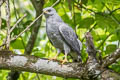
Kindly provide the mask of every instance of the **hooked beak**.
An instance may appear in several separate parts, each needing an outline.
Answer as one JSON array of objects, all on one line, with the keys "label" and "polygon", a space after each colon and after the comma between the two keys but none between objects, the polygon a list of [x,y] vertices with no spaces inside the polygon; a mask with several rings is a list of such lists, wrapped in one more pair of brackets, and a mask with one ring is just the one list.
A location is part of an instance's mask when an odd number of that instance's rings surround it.
[{"label": "hooked beak", "polygon": [[48,12],[49,11],[44,11],[42,12],[47,14]]}]

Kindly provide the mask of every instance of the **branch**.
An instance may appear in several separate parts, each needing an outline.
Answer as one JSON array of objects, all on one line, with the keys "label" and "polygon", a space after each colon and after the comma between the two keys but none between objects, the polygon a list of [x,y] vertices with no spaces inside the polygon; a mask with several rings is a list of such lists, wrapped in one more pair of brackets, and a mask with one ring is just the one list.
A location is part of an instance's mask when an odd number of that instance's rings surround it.
[{"label": "branch", "polygon": [[6,2],[6,8],[5,6],[6,12],[6,17],[7,29],[7,34],[5,44],[6,42],[5,48],[8,49],[9,49],[10,41],[10,11],[9,0],[4,1]]},{"label": "branch", "polygon": [[1,31],[2,22],[1,11],[1,5],[2,3],[0,1],[0,29]]},{"label": "branch", "polygon": [[116,60],[120,58],[120,48],[119,48],[113,53],[112,53],[103,60],[104,62],[102,65],[102,67],[107,67],[112,64],[116,62]]},{"label": "branch", "polygon": [[[23,53],[27,54],[31,54],[33,48],[36,40],[39,29],[42,21],[42,17],[38,19],[35,23],[33,28],[32,29],[31,35],[25,49],[25,52]],[[40,0],[39,2],[34,0],[31,0],[32,3],[36,11],[36,17],[40,15],[38,14],[41,14],[43,9],[44,4],[44,0]]]},{"label": "branch", "polygon": [[[9,51],[0,51],[0,69],[14,70],[17,71],[24,71],[37,73],[51,75],[67,78],[77,78],[85,80],[97,80],[99,75],[103,73],[104,70],[107,70],[106,67],[107,66],[113,63],[119,58],[120,58],[120,49],[117,49],[116,52],[115,52],[109,56],[105,58],[103,64],[101,65],[96,61],[95,61],[95,57],[94,54],[96,54],[96,50],[94,46],[91,34],[89,32],[84,36],[86,36],[87,50],[88,48],[87,52],[89,53],[89,58],[86,64],[85,63],[83,64],[79,62],[80,63],[68,63],[64,64],[61,66],[60,62],[56,61],[50,61],[46,59],[41,59],[37,57],[33,56],[23,55],[14,54],[13,52]],[[90,58],[93,57],[94,57],[94,58]]]},{"label": "branch", "polygon": [[0,69],[14,70],[19,71],[25,71],[29,72],[38,73],[44,74],[57,76],[61,77],[72,78],[81,78],[82,75],[83,77],[83,72],[86,70],[85,67],[84,67],[79,63],[80,64],[76,63],[68,63],[61,66],[61,64],[57,61],[51,61],[43,59],[41,59],[37,57],[33,56],[27,56],[12,54],[12,52],[8,51],[0,51]]},{"label": "branch", "polygon": [[[96,51],[95,47],[93,43],[93,40],[91,35],[90,32],[87,32],[85,36],[86,38],[87,52],[89,53],[89,57],[87,62],[88,62],[90,63],[86,63],[88,64],[86,65],[93,66],[94,64],[95,68],[98,68],[94,70],[95,73],[99,72],[100,73],[96,74],[97,78],[100,74],[102,79],[103,80],[111,79],[116,80],[116,79],[113,75],[112,77],[110,73],[114,74],[112,72],[108,71],[106,67],[107,67],[113,63],[115,63],[118,58],[120,58],[120,49],[118,49],[113,53],[111,54],[102,61],[104,62],[99,64],[96,58],[97,49]],[[93,62],[90,62],[91,60]]]},{"label": "branch", "polygon": [[87,32],[85,36],[86,40],[87,52],[90,54],[88,55],[96,59],[96,55],[97,51],[95,47],[93,42],[93,38],[90,32]]},{"label": "branch", "polygon": [[116,11],[120,9],[120,7],[118,8],[117,8],[113,10],[112,10],[110,14],[112,14]]},{"label": "branch", "polygon": [[[96,55],[97,51],[94,46],[92,39],[92,37],[90,33],[91,32],[87,32],[85,36],[86,38],[87,52],[89,53],[89,57],[90,55],[91,57],[96,59]],[[116,60],[120,58],[120,48],[118,48],[115,52],[106,57],[103,61],[104,61],[102,64],[102,68],[105,68],[112,64],[116,62]]]},{"label": "branch", "polygon": [[117,73],[110,69],[108,69],[102,73],[101,76],[102,79],[100,80],[119,80],[120,78],[120,77],[119,73]]}]

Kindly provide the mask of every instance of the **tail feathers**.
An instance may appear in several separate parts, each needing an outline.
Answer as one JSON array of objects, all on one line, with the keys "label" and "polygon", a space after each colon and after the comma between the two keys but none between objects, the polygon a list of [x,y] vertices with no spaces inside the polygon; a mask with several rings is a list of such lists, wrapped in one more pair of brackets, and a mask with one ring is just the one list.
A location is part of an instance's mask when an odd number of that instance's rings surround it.
[{"label": "tail feathers", "polygon": [[78,39],[76,40],[78,41],[80,48],[80,52],[82,49],[82,44],[80,40]]},{"label": "tail feathers", "polygon": [[82,62],[81,56],[78,56],[78,58],[73,60],[75,62]]},{"label": "tail feathers", "polygon": [[82,62],[81,55],[75,52],[71,52],[70,54],[71,58],[72,56],[73,62]]}]

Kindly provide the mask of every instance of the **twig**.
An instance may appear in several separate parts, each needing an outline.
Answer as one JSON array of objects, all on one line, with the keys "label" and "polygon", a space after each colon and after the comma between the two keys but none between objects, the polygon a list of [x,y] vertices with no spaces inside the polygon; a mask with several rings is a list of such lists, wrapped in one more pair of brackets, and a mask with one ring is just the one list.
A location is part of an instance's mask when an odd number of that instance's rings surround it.
[{"label": "twig", "polygon": [[36,72],[37,79],[40,80],[39,74],[37,73]]},{"label": "twig", "polygon": [[23,14],[25,15],[19,19],[14,26],[10,29],[10,34],[18,24],[27,16],[27,14]]},{"label": "twig", "polygon": [[61,1],[59,0],[58,0],[50,7],[53,7]]},{"label": "twig", "polygon": [[1,12],[1,7],[3,3],[3,0],[1,0],[0,3],[0,31],[1,29],[2,23]]},{"label": "twig", "polygon": [[120,48],[120,39],[118,42],[118,48]]},{"label": "twig", "polygon": [[3,41],[2,45],[0,45],[0,50],[4,49],[3,48],[6,44],[6,37]]},{"label": "twig", "polygon": [[[41,13],[34,21],[29,24],[31,25],[29,25],[19,34],[11,39],[11,41],[15,40],[25,32],[38,20],[44,13]],[[60,0],[58,0],[50,7],[54,7]]]},{"label": "twig", "polygon": [[4,43],[0,46],[0,50],[2,50],[4,45],[6,44]]},{"label": "twig", "polygon": [[[74,6],[77,7],[79,9],[82,7],[84,9],[91,12],[96,13],[98,13],[93,10],[88,8],[86,8],[86,7],[82,5],[77,2],[74,3],[78,4]],[[81,6],[78,6],[79,5]]]},{"label": "twig", "polygon": [[6,18],[7,28],[7,32],[6,43],[6,47],[5,45],[6,49],[9,49],[10,41],[10,13],[9,0],[6,0]]},{"label": "twig", "polygon": [[15,40],[20,36],[32,26],[43,14],[43,13],[39,15],[34,21],[29,24],[31,25],[29,25],[19,34],[11,39],[11,41]]},{"label": "twig", "polygon": [[107,8],[107,9],[111,15],[111,17],[120,27],[120,22],[119,21],[115,16],[111,14],[112,11],[106,6],[104,2],[101,3]]},{"label": "twig", "polygon": [[75,13],[74,2],[73,5],[73,9],[72,13],[73,15],[73,19],[75,30],[75,32],[77,32],[76,28],[77,30],[76,23],[76,17]]},{"label": "twig", "polygon": [[97,48],[98,49],[102,48],[101,47],[105,42],[112,34],[112,33],[108,35],[101,43]]},{"label": "twig", "polygon": [[0,31],[1,29],[2,23],[1,12],[1,3],[0,5]]},{"label": "twig", "polygon": [[2,4],[7,0],[0,0],[0,6],[1,8]]},{"label": "twig", "polygon": [[97,48],[99,51],[100,48],[109,37],[113,34],[119,31],[120,30],[119,26],[115,31],[111,32],[101,43]]},{"label": "twig", "polygon": [[[67,0],[70,12],[71,10],[72,12],[72,5],[71,0]],[[73,2],[73,4],[74,4],[74,3]],[[74,6],[73,5],[73,7],[74,7]]]},{"label": "twig", "polygon": [[[16,8],[15,4],[15,0],[12,0],[13,5],[14,9],[15,16],[16,20],[20,19],[20,17],[19,13]],[[21,41],[22,43],[24,48],[25,48],[25,44],[22,37],[20,35]],[[17,26],[19,27],[19,23]],[[18,29],[19,31],[20,33],[20,29]],[[21,22],[22,24],[22,21]]]},{"label": "twig", "polygon": [[117,8],[113,10],[112,10],[110,14],[111,14],[116,11],[120,9],[120,7],[118,8]]},{"label": "twig", "polygon": [[[97,23],[96,23],[92,26],[94,27],[92,27],[87,31],[90,32],[96,27]],[[84,36],[81,41],[82,43],[84,41],[85,37],[86,36]]]},{"label": "twig", "polygon": [[18,15],[18,18],[17,15],[19,13],[16,8],[15,3],[15,2],[16,1],[12,0],[13,8],[14,6],[14,11],[16,19],[17,21],[19,17],[20,19],[20,16]]},{"label": "twig", "polygon": [[86,7],[82,5],[82,9],[83,8],[86,10],[93,12],[94,13],[98,13],[93,10],[88,8],[86,8]]},{"label": "twig", "polygon": [[97,23],[96,23],[92,26],[94,27],[92,27],[87,31],[90,32],[96,27]]}]

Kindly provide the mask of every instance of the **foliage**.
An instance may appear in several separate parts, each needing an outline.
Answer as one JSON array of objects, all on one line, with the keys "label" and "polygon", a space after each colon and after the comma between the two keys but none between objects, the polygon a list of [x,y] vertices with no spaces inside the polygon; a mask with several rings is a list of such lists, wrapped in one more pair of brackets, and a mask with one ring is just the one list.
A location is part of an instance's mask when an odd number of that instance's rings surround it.
[{"label": "foliage", "polygon": [[[55,6],[55,10],[56,9],[58,14],[61,16],[64,21],[65,22],[71,26],[76,32],[80,40],[82,40],[83,46],[82,55],[84,61],[87,55],[86,52],[86,48],[85,44],[84,35],[87,31],[91,31],[94,41],[94,43],[97,49],[102,51],[102,57],[104,57],[106,56],[117,49],[118,48],[120,48],[120,10],[116,8],[120,8],[120,0],[80,0],[83,2],[81,2],[78,0],[61,0],[61,2]],[[16,17],[17,16],[18,18],[23,16],[26,12],[27,13],[27,17],[21,22],[20,23],[16,29],[12,32],[12,36],[15,35],[16,35],[24,29],[30,22],[34,20],[35,14],[35,10],[32,4],[29,0],[15,0],[10,0],[11,14],[11,26],[13,26],[17,20]],[[45,28],[45,18],[43,17],[42,23],[40,28],[34,48],[32,52],[32,55],[38,56],[41,58],[50,58],[54,56],[55,56],[56,52],[55,48],[50,44],[46,35]],[[31,31],[33,26],[32,26],[30,30],[26,32],[19,38],[11,43],[10,49],[16,52],[16,54],[22,54],[24,53],[25,47],[30,36]],[[4,37],[5,39],[6,28],[6,24],[5,9],[3,5],[2,8],[2,27],[0,33],[0,44],[2,44]],[[36,80],[38,79],[35,73],[33,73],[23,72],[20,76],[19,80]],[[39,73],[40,80],[78,80],[76,79],[66,79],[58,77],[40,74]],[[0,70],[0,80],[6,80],[6,75],[7,77],[8,71],[7,70]],[[110,68],[111,68],[117,72],[120,72],[120,67],[118,66],[120,62],[120,61],[114,65],[110,66]],[[45,4],[44,7],[47,7],[52,5],[56,0],[45,0]],[[62,59],[64,55],[60,55],[58,59]],[[16,3],[14,4],[13,5],[13,1]],[[16,7],[16,11],[15,9],[14,7]]]}]

